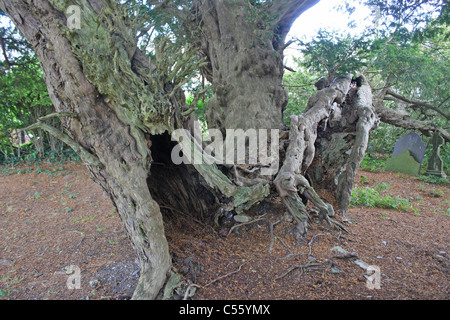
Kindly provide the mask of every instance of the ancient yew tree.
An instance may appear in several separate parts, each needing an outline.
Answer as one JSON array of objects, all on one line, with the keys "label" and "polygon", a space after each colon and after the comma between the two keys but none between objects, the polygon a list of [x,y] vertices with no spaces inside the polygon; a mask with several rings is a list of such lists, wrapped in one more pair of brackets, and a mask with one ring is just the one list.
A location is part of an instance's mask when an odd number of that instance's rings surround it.
[{"label": "ancient yew tree", "polygon": [[[284,71],[283,58],[287,34],[297,16],[319,1],[306,0],[251,1],[245,0],[143,1],[79,0],[0,0],[0,7],[12,20],[32,45],[43,70],[49,94],[57,112],[47,117],[60,117],[64,128],[62,132],[40,121],[31,127],[43,129],[71,146],[84,161],[96,182],[110,195],[139,258],[141,268],[139,282],[134,294],[134,299],[154,299],[160,295],[171,275],[171,258],[164,230],[162,208],[170,208],[212,222],[223,213],[241,213],[268,199],[270,194],[278,194],[297,223],[296,230],[299,236],[306,234],[309,215],[304,202],[310,201],[315,205],[319,218],[339,228],[345,228],[332,218],[336,209],[344,214],[349,202],[355,174],[364,156],[370,131],[379,121],[378,110],[384,119],[394,121],[396,114],[387,112],[373,100],[373,93],[366,80],[359,86],[353,83],[351,74],[339,75],[325,84],[311,97],[305,113],[292,116],[289,130],[282,124],[282,114],[289,98],[281,84]],[[184,129],[193,135],[195,115],[187,104],[182,87],[197,70],[213,86],[213,97],[207,101],[206,117],[208,128],[216,129],[225,134],[228,129],[279,129],[279,136],[269,136],[280,147],[279,171],[271,176],[261,174],[264,166],[219,165],[207,162],[175,165],[170,156],[176,143],[170,137],[177,129]],[[151,55],[140,49],[138,40],[148,31],[153,23],[145,20],[160,14],[179,24],[189,42],[184,44],[167,36],[148,37],[154,49]],[[333,206],[319,196],[315,189],[324,182],[333,186],[337,207]],[[74,26],[72,13],[78,10],[80,22]],[[201,148],[201,142],[193,140],[192,149]]]}]

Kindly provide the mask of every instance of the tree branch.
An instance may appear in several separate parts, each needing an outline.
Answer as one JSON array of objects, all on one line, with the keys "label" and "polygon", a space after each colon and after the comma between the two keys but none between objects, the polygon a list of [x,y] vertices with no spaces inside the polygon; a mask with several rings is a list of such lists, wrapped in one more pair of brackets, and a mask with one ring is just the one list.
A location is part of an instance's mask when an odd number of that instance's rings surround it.
[{"label": "tree branch", "polygon": [[319,0],[280,0],[278,1],[273,1],[268,8],[269,11],[272,17],[279,17],[276,21],[274,28],[283,40],[285,38],[295,20],[305,11],[319,2]]},{"label": "tree branch", "polygon": [[404,128],[409,129],[418,130],[427,136],[431,136],[433,132],[438,131],[445,140],[446,142],[450,142],[450,134],[445,129],[436,127],[431,123],[414,119],[409,116],[387,107],[381,102],[375,103],[375,108],[378,115],[381,121],[395,126]]},{"label": "tree branch", "polygon": [[187,300],[191,288],[194,287],[201,288],[205,288],[218,281],[223,279],[240,271],[245,264],[246,264],[253,260],[251,259],[247,261],[246,261],[240,265],[237,269],[224,275],[217,278],[211,281],[204,285],[200,285],[192,283],[189,284],[186,290],[183,300]]},{"label": "tree branch", "polygon": [[77,113],[67,112],[55,112],[57,113],[52,113],[41,117],[37,120],[42,121],[48,119],[59,117],[66,117],[79,118],[79,116]]},{"label": "tree branch", "polygon": [[2,51],[5,63],[6,63],[6,67],[0,71],[3,73],[11,68],[11,63],[8,58],[5,44],[4,40],[1,36],[0,38],[0,44]]},{"label": "tree branch", "polygon": [[299,268],[302,270],[302,274],[304,269],[314,267],[321,267],[325,264],[323,263],[306,263],[308,264],[300,265],[295,265],[291,267],[283,274],[279,276],[275,277],[275,281],[284,277],[294,270]]},{"label": "tree branch", "polygon": [[426,108],[434,111],[438,113],[444,117],[448,120],[450,120],[450,115],[447,114],[438,108],[428,103],[416,100],[409,99],[398,94],[390,90],[387,90],[386,94],[391,95],[391,96],[407,103],[413,105]]},{"label": "tree branch", "polygon": [[51,126],[43,122],[38,121],[38,122],[32,125],[25,128],[21,129],[21,131],[27,131],[37,129],[42,129],[46,131],[54,137],[60,140],[70,146],[81,158],[87,165],[94,166],[100,166],[101,164],[97,157],[90,153],[79,144],[73,140],[66,134]]}]

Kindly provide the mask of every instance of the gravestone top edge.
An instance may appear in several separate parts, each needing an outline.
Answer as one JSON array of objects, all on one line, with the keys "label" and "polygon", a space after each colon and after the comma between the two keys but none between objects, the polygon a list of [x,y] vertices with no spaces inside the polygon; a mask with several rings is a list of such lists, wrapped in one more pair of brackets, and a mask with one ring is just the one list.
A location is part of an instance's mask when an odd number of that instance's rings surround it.
[{"label": "gravestone top edge", "polygon": [[394,157],[401,153],[405,149],[409,150],[411,154],[418,163],[422,163],[425,154],[426,146],[423,141],[419,134],[414,132],[410,132],[399,139],[396,142],[392,156]]}]

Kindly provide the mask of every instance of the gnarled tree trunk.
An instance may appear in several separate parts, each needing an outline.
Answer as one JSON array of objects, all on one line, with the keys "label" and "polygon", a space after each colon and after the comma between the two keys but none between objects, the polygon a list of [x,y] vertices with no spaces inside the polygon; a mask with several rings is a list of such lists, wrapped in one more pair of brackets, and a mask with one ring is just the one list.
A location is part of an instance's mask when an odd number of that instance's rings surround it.
[{"label": "gnarled tree trunk", "polygon": [[[319,209],[320,217],[330,222],[333,209],[319,197],[304,175],[318,154],[317,140],[339,132],[349,137],[340,151],[353,149],[348,157],[339,161],[339,168],[347,164],[346,170],[338,180],[338,194],[343,211],[348,203],[348,192],[367,145],[368,132],[376,121],[372,108],[370,92],[366,87],[357,88],[355,102],[351,98],[351,76],[338,77],[330,86],[319,91],[312,97],[305,114],[292,116],[288,151],[276,179],[256,177],[247,179],[237,176],[235,165],[221,167],[203,162],[175,166],[170,156],[174,145],[170,135],[177,129],[184,128],[192,135],[191,121],[183,115],[187,109],[180,87],[190,65],[189,52],[179,50],[178,54],[166,54],[167,42],[156,43],[156,61],[148,59],[137,47],[136,34],[132,13],[126,6],[107,0],[58,1],[54,0],[0,0],[0,8],[5,11],[33,46],[43,69],[48,90],[57,112],[61,117],[65,133],[37,122],[36,126],[45,129],[74,148],[87,165],[94,178],[109,194],[118,211],[141,263],[141,275],[133,299],[155,299],[164,287],[171,269],[171,261],[160,207],[174,208],[179,211],[194,212],[203,220],[225,210],[243,212],[269,195],[270,183],[274,182],[283,201],[299,223],[298,230],[302,235],[306,230],[308,214],[300,196],[312,201]],[[318,0],[292,0],[261,2],[260,8],[248,1],[198,0],[194,2],[194,21],[202,21],[201,50],[209,65],[202,70],[214,87],[214,97],[208,104],[208,124],[211,129],[268,129],[281,127],[283,107],[287,104],[287,96],[281,85],[283,72],[282,55],[286,35],[295,18]],[[80,29],[68,29],[65,12],[71,4],[80,6]],[[202,147],[194,139],[189,147],[195,150]],[[337,164],[324,159],[334,169]]]},{"label": "gnarled tree trunk", "polygon": [[[158,204],[153,199],[147,183],[152,157],[148,147],[151,143],[150,134],[158,134],[168,129],[170,124],[168,117],[174,117],[175,113],[164,114],[168,109],[160,108],[171,104],[157,85],[157,79],[151,79],[152,67],[137,49],[134,37],[120,8],[106,1],[80,1],[82,29],[72,31],[66,27],[65,11],[70,3],[46,1],[6,1],[0,1],[0,7],[13,21],[33,46],[42,67],[50,96],[57,112],[72,112],[78,117],[62,117],[66,133],[52,131],[54,135],[65,138],[86,163],[94,178],[109,194],[118,211],[141,263],[141,276],[133,298],[154,299],[164,285],[171,266],[171,260],[164,232],[163,219]],[[110,14],[112,10],[116,10],[117,15]]]},{"label": "gnarled tree trunk", "polygon": [[292,23],[300,14],[317,2],[309,0],[285,1],[277,1],[259,6],[245,0],[232,1],[216,0],[199,0],[195,2],[198,10],[197,15],[202,27],[200,42],[201,53],[207,58],[208,66],[202,69],[202,73],[213,85],[214,95],[207,103],[207,120],[209,128],[221,129],[224,133],[226,129],[264,129],[281,128],[283,112],[287,104],[288,96],[281,84],[284,71],[283,59],[284,41]]},{"label": "gnarled tree trunk", "polygon": [[[297,232],[302,235],[307,231],[308,214],[300,195],[313,202],[318,209],[319,218],[332,222],[329,217],[334,215],[333,207],[318,196],[311,184],[312,181],[317,186],[332,188],[340,208],[344,214],[349,204],[356,172],[360,166],[366,150],[370,131],[378,120],[375,114],[372,104],[372,95],[370,86],[352,87],[352,74],[337,77],[329,86],[323,88],[310,98],[306,111],[300,115],[291,115],[290,141],[285,160],[274,182],[284,202],[292,214],[297,220]],[[308,169],[312,170],[312,175],[307,175]]]}]

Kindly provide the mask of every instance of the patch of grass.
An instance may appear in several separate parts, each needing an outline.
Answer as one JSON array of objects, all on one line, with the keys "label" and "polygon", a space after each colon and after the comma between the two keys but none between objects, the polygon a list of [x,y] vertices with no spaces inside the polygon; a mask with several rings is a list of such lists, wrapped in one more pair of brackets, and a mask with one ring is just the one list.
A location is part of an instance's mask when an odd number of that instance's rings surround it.
[{"label": "patch of grass", "polygon": [[373,157],[366,155],[363,160],[361,164],[361,169],[373,172],[380,172],[383,170],[386,159],[389,156],[385,155],[379,155],[375,157]]},{"label": "patch of grass", "polygon": [[440,185],[449,185],[450,183],[450,182],[449,178],[445,178],[429,175],[423,175],[416,178],[417,179],[421,181],[429,184]]},{"label": "patch of grass", "polygon": [[436,188],[435,188],[428,194],[432,197],[440,197],[444,196],[444,191],[440,189]]},{"label": "patch of grass", "polygon": [[92,221],[97,217],[94,215],[90,215],[92,216],[82,217],[81,218],[81,222],[84,223],[91,221]]},{"label": "patch of grass", "polygon": [[15,175],[15,174],[19,175],[29,173],[33,171],[33,168],[19,169],[13,166],[1,166],[0,169],[0,176],[4,176]]},{"label": "patch of grass", "polygon": [[369,182],[367,177],[362,175],[360,179],[359,183],[364,184],[368,184]]},{"label": "patch of grass", "polygon": [[[397,196],[393,197],[389,195],[381,195],[380,190],[368,187],[361,188],[356,187],[352,190],[350,206],[356,207],[357,206],[363,206],[373,208],[382,208],[400,210],[404,211],[408,211],[412,210],[416,212],[415,208],[410,204],[410,200],[402,198]],[[383,184],[378,184],[381,186]]]},{"label": "patch of grass", "polygon": [[380,183],[377,183],[375,187],[375,188],[377,191],[381,191],[388,190],[390,186],[389,185],[388,183],[384,182]]},{"label": "patch of grass", "polygon": [[119,239],[115,238],[116,239],[110,239],[109,238],[108,243],[113,246],[118,244],[119,243]]},{"label": "patch of grass", "polygon": [[0,289],[0,298],[4,297],[8,297],[10,295],[11,291],[9,290],[4,290]]},{"label": "patch of grass", "polygon": [[31,199],[38,199],[42,198],[42,196],[39,192],[35,192],[35,193],[32,197],[31,195]]},{"label": "patch of grass", "polygon": [[7,297],[10,295],[11,291],[10,292],[10,287],[14,285],[19,284],[22,282],[23,278],[20,278],[16,276],[15,277],[11,279],[8,275],[0,277],[0,283],[2,283],[6,286],[6,290],[4,290],[0,289],[0,298],[3,297]]}]

